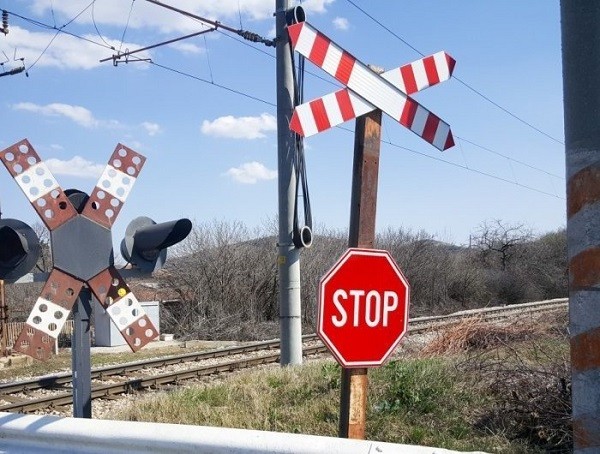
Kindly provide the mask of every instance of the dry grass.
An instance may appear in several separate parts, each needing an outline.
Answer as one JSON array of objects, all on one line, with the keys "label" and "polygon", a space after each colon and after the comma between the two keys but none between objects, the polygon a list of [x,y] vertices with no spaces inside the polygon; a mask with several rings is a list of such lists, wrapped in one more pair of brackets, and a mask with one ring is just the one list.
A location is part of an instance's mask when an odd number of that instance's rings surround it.
[{"label": "dry grass", "polygon": [[[566,330],[566,313],[546,314],[536,319],[534,323],[522,323],[513,325],[508,331],[502,333],[500,341],[492,348],[467,350],[463,360],[457,363],[458,370],[467,375],[477,377],[479,388],[486,391],[491,399],[491,405],[477,409],[475,427],[491,433],[501,434],[509,440],[524,440],[531,446],[542,450],[547,453],[570,453],[572,445],[570,368],[569,357],[569,346]],[[489,345],[485,338],[498,339],[494,336],[477,330],[480,340],[476,345]]]},{"label": "dry grass", "polygon": [[[136,400],[135,405],[125,409],[110,418],[118,419],[202,425],[301,433],[337,437],[340,390],[340,367],[331,360],[306,363],[301,367],[278,368],[272,367],[258,371],[242,371],[220,381],[157,394]],[[367,439],[435,446],[464,450],[489,450],[493,447],[502,447],[495,452],[513,453],[524,452],[519,443],[511,443],[501,438],[481,433],[470,425],[470,411],[465,402],[479,406],[480,399],[472,394],[471,388],[460,385],[453,365],[436,359],[414,360],[407,361],[392,361],[384,367],[370,370],[367,425]]]},{"label": "dry grass", "polygon": [[336,436],[337,426],[337,407],[339,377],[337,368],[319,364],[313,364],[302,367],[290,367],[283,369],[275,367],[266,368],[258,371],[242,371],[220,381],[212,381],[166,393],[161,393],[136,401],[136,405],[127,409],[118,415],[110,416],[120,419],[229,427],[262,430],[296,432]]},{"label": "dry grass", "polygon": [[465,319],[438,332],[433,340],[427,343],[420,353],[424,356],[436,356],[448,354],[456,354],[468,352],[494,349],[544,336],[559,334],[564,328],[566,322],[563,311],[545,314],[542,318],[536,314],[518,318],[502,325],[486,321],[480,317],[473,317]]}]

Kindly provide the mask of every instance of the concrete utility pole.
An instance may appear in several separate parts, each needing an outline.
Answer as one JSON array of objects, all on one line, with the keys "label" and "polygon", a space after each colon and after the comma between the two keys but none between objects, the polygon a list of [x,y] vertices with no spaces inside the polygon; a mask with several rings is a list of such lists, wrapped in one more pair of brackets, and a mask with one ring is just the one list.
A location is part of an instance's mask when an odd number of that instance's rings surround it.
[{"label": "concrete utility pole", "polygon": [[574,453],[595,453],[600,451],[600,88],[598,84],[600,77],[600,1],[561,0],[562,44],[567,191],[567,226],[569,273],[569,298],[571,350]]},{"label": "concrete utility pole", "polygon": [[292,235],[294,226],[294,208],[297,186],[294,159],[295,148],[293,132],[288,128],[293,109],[294,90],[292,54],[286,32],[286,12],[289,6],[288,0],[276,0],[276,41],[277,115],[278,155],[278,180],[279,224],[278,247],[279,296],[281,351],[281,365],[302,364],[300,277],[299,249],[294,246]]}]

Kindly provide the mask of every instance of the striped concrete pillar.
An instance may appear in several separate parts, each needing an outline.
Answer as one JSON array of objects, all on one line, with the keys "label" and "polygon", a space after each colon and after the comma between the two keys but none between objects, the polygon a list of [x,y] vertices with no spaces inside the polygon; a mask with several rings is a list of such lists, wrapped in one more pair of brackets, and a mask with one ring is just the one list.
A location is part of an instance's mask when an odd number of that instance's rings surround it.
[{"label": "striped concrete pillar", "polygon": [[600,452],[600,1],[561,0],[566,163],[567,189],[567,226],[569,269],[569,297],[572,375],[574,453],[587,454]]}]

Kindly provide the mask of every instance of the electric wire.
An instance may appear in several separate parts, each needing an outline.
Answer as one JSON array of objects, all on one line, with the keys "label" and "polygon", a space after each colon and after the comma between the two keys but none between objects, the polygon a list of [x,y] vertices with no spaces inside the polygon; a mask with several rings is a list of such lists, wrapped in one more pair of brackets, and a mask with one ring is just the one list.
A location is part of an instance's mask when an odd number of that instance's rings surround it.
[{"label": "electric wire", "polygon": [[51,1],[51,6],[50,4],[52,18],[53,20],[54,25],[56,28],[56,21],[54,9],[53,5],[53,1]]},{"label": "electric wire", "polygon": [[[509,180],[505,178],[463,165],[451,162],[395,143],[390,140],[382,140],[383,143],[395,148],[404,150],[416,155],[484,176],[528,190],[535,192],[554,198],[564,200],[564,198],[552,193],[547,192],[533,187]],[[232,88],[208,80],[203,78],[156,62],[151,60],[147,63],[170,72],[204,83],[208,84],[237,95],[274,107],[276,107],[276,103],[266,100]],[[55,30],[59,33],[64,33],[78,39],[109,49],[111,48],[104,44],[68,31],[63,28],[65,26],[59,28],[9,11],[10,14],[32,24],[42,28]],[[558,176],[540,169],[518,161],[514,161],[521,164],[544,173],[550,176],[558,177]],[[335,127],[346,132],[354,133],[354,131],[342,126]],[[461,140],[489,151],[489,149],[458,137]],[[494,153],[504,157],[506,156],[496,152]]]},{"label": "electric wire", "polygon": [[207,63],[211,80],[211,82],[215,83],[214,82],[214,78],[213,75],[211,62],[210,59],[210,54],[208,45],[206,37],[206,35],[203,36],[204,40],[204,41],[206,52]]},{"label": "electric wire", "polygon": [[44,49],[42,51],[35,61],[28,67],[28,71],[29,71],[36,65],[46,52],[60,33],[60,32],[58,29]]},{"label": "electric wire", "polygon": [[[465,87],[486,101],[518,121],[535,131],[541,134],[551,140],[559,144],[564,145],[564,142],[556,138],[530,123],[499,104],[470,85],[468,83],[457,77],[452,77]],[[408,47],[423,57],[426,55],[412,45],[389,28],[358,5],[352,0],[348,0],[346,1],[386,31],[399,40]]]},{"label": "electric wire", "polygon": [[92,21],[95,29],[100,39],[108,46],[114,50],[114,47],[109,44],[104,38],[100,32],[97,25],[95,18],[95,6],[96,0],[94,0],[92,4],[91,15]]},{"label": "electric wire", "polygon": [[[466,165],[463,165],[442,159],[414,149],[406,147],[390,141],[382,139],[381,142],[394,148],[401,149],[413,154],[423,157],[455,167],[500,181],[525,189],[558,199],[565,200],[565,198],[549,192],[545,191],[526,185],[477,169],[472,168]],[[351,133],[355,131],[339,125],[335,128]]]},{"label": "electric wire", "polygon": [[171,72],[214,86],[234,94],[236,94],[261,103],[274,107],[277,107],[275,103],[265,100],[249,94],[211,81],[198,76],[193,75],[177,69],[164,65],[158,63],[152,60],[148,62],[148,63]]},{"label": "electric wire", "polygon": [[135,0],[132,0],[128,16],[125,27],[122,34],[120,46],[118,51],[120,52],[122,48],[125,38],[126,32],[127,32],[130,21]]},{"label": "electric wire", "polygon": [[566,178],[562,175],[559,175],[552,173],[540,168],[536,167],[524,162],[514,158],[509,157],[501,153],[484,146],[471,141],[463,137],[455,136],[460,140],[483,150],[496,155],[507,159],[511,161],[540,172],[552,177],[558,178],[563,180]]},{"label": "electric wire", "polygon": [[240,0],[238,0],[238,15],[239,17],[240,29],[242,29],[244,28],[242,22],[242,16],[241,11]]},{"label": "electric wire", "polygon": [[[564,176],[556,175],[545,170],[506,155],[492,149],[488,147],[467,139],[461,138],[463,141],[492,154],[499,156],[532,169],[548,175],[554,177],[564,180]],[[276,56],[260,48],[255,47],[250,44],[238,39],[235,36],[216,30],[223,35],[239,43],[252,49],[257,52],[261,53],[275,59]],[[308,70],[304,69],[305,73],[311,76],[327,83],[333,86],[337,89],[343,88],[340,84],[330,78],[327,78]]]},{"label": "electric wire", "polygon": [[465,170],[500,181],[525,189],[558,199],[565,200],[565,198],[555,194],[505,178],[487,172],[463,165],[462,165],[433,156],[427,154],[419,151],[390,142],[382,140],[382,142],[395,148],[401,149],[417,155],[429,158],[439,162],[442,162],[451,166]]},{"label": "electric wire", "polygon": [[70,20],[60,27],[59,28],[53,27],[57,30],[55,34],[34,62],[26,69],[28,73],[39,61],[47,51],[63,29],[69,25],[79,17],[84,12],[91,6],[92,6],[95,0],[94,0],[84,8]]}]

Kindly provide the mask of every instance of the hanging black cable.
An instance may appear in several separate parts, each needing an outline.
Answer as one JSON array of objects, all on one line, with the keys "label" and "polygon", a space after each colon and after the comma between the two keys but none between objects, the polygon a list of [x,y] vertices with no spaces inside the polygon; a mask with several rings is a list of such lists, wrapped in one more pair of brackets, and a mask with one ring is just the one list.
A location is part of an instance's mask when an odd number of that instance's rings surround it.
[{"label": "hanging black cable", "polygon": [[[292,237],[295,247],[299,249],[312,246],[312,214],[306,169],[305,156],[303,142],[303,137],[298,134],[294,134],[294,163],[296,179],[296,192],[294,206],[294,216]],[[294,83],[294,107],[303,103],[304,93],[304,75],[305,57],[299,56],[297,72],[293,49],[290,46],[291,57],[293,70],[292,72]],[[300,186],[302,190],[304,224],[301,227],[299,216],[299,206]]]}]

